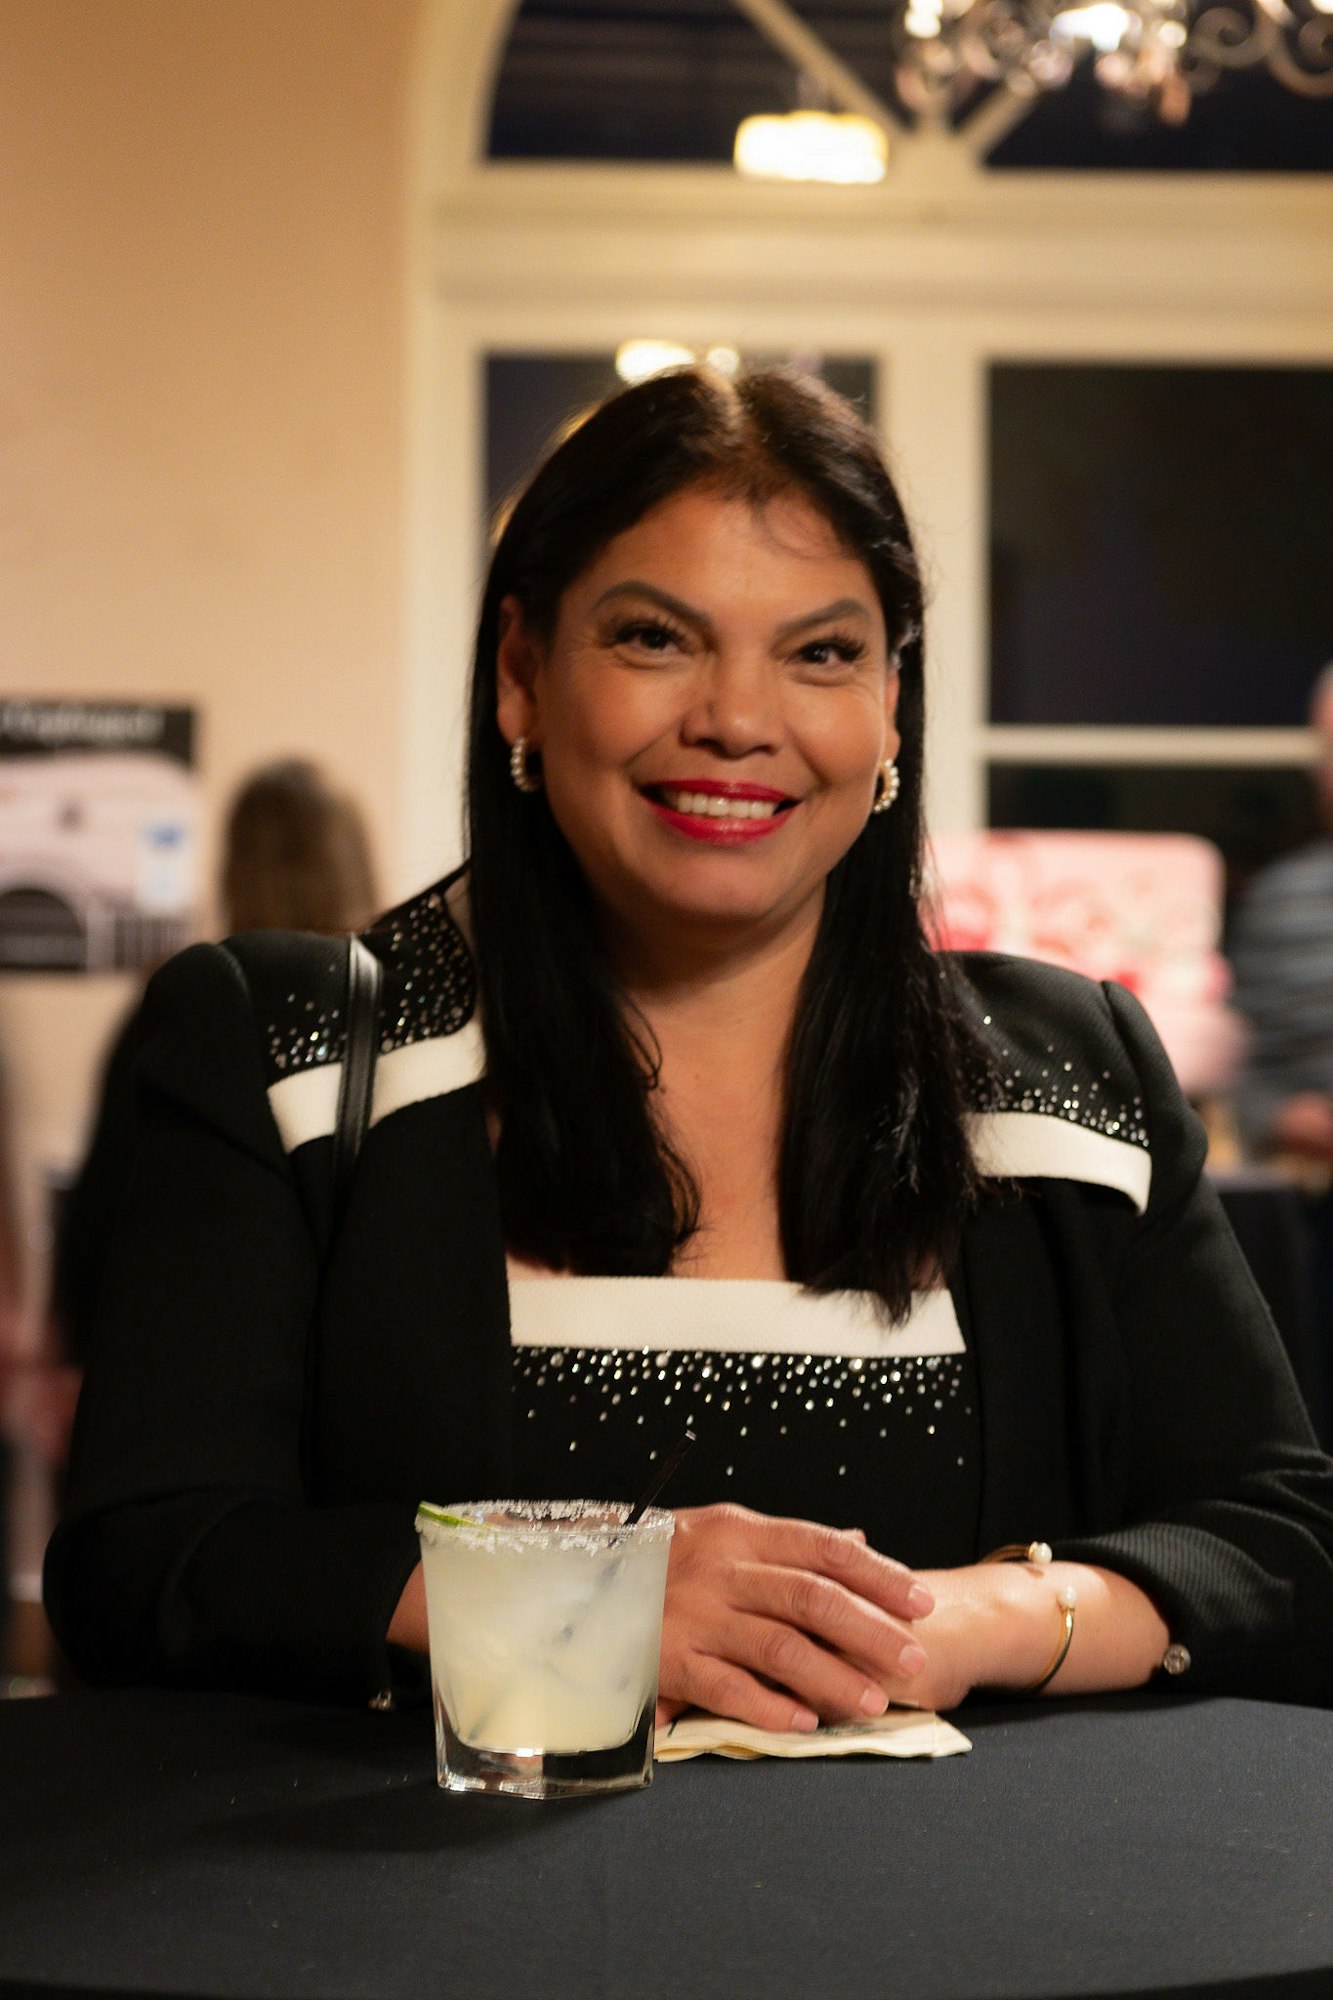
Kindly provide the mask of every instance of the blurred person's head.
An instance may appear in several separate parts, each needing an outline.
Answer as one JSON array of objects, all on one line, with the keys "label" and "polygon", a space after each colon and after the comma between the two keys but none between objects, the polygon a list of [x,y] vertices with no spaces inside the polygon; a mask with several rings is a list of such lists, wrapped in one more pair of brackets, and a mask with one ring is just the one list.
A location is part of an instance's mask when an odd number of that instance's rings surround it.
[{"label": "blurred person's head", "polygon": [[221,882],[225,926],[228,932],[277,928],[336,934],[364,927],[376,913],[379,899],[369,835],[361,811],[350,797],[336,790],[314,763],[293,757],[260,768],[241,784],[230,806],[225,829]]}]

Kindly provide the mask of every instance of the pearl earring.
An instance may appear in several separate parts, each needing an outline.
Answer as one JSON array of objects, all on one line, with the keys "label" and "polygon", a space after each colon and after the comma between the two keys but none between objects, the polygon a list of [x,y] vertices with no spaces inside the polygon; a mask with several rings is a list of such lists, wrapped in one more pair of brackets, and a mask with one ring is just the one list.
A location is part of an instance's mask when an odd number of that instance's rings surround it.
[{"label": "pearl earring", "polygon": [[529,746],[525,736],[519,735],[512,744],[510,755],[510,772],[514,785],[520,792],[529,794],[538,792],[543,788],[540,773],[535,773],[528,762]]},{"label": "pearl earring", "polygon": [[887,811],[898,797],[901,785],[901,778],[895,762],[891,757],[882,764],[879,776],[876,795],[871,809],[873,813],[881,813]]}]

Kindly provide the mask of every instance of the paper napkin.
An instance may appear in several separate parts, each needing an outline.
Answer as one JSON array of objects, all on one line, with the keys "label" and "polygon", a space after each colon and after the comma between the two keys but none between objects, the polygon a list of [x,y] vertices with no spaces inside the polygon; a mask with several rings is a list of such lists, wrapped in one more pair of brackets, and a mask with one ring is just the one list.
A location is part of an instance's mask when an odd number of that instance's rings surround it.
[{"label": "paper napkin", "polygon": [[689,1711],[655,1733],[655,1760],[678,1761],[708,1753],[743,1760],[766,1757],[813,1758],[860,1754],[904,1758],[937,1758],[969,1751],[972,1743],[958,1729],[935,1713],[898,1707],[873,1720],[823,1725],[815,1733],[773,1732],[699,1711]]}]

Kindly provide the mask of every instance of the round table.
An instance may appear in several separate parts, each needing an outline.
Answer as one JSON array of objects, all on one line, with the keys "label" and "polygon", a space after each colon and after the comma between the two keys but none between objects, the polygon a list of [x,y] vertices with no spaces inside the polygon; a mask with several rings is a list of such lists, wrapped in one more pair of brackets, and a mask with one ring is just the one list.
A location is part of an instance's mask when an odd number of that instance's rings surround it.
[{"label": "round table", "polygon": [[127,1692],[0,1704],[0,1821],[7,1836],[0,1910],[0,1993],[181,1995],[246,2000],[512,2000],[532,1993],[560,2000],[1031,2000],[1098,1995],[1329,1996],[1333,1991],[1332,1713],[1270,1704],[1148,1696],[971,1708],[957,1718],[975,1743],[971,1754],[923,1764],[875,1760],[733,1763],[710,1758],[660,1768],[651,1791],[555,1804],[441,1794],[435,1783],[429,1715],[350,1712],[233,1696]]}]

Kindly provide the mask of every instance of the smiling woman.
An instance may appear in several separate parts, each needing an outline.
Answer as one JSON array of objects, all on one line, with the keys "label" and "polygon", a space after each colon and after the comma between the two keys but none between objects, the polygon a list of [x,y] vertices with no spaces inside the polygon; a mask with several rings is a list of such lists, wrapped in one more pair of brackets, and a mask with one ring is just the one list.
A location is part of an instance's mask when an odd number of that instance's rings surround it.
[{"label": "smiling woman", "polygon": [[684,1422],[699,1440],[678,1476],[659,1683],[668,1712],[692,1702],[780,1730],[881,1711],[890,1700],[950,1707],[978,1688],[1074,1693],[1148,1683],[1322,1701],[1333,1681],[1333,1469],[1319,1453],[1268,1318],[1202,1173],[1203,1142],[1147,1021],[1127,992],[1019,959],[931,953],[920,918],[923,679],[920,578],[899,499],[869,428],[829,390],[778,369],[726,378],[690,367],[615,395],[561,441],[514,505],[494,553],[478,626],[469,743],[470,868],[384,917],[365,936],[385,975],[373,1123],[342,1215],[330,1203],[333,1136],[346,1045],[341,954],[311,939],[247,937],[184,954],[154,981],[145,1034],[141,1152],[76,1437],[70,1508],[48,1556],[48,1603],[71,1656],[91,1677],[272,1685],[371,1697],[419,1682],[427,1621],[412,1521],[416,1501],[468,1492],[557,1500],[631,1493]]}]

